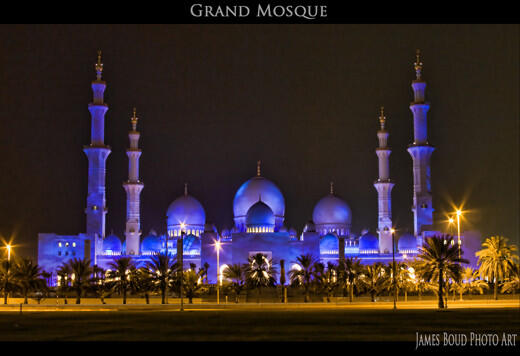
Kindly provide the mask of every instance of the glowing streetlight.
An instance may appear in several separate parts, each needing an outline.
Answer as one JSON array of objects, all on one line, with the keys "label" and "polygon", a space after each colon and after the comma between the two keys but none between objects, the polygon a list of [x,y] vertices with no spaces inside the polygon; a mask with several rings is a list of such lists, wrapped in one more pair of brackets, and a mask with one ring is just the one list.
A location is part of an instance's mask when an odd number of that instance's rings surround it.
[{"label": "glowing streetlight", "polygon": [[220,282],[221,282],[220,277],[220,273],[219,256],[219,252],[221,247],[220,238],[216,241],[215,246],[217,253],[217,304],[220,304],[219,298]]},{"label": "glowing streetlight", "polygon": [[6,247],[8,255],[8,258],[6,266],[6,275],[4,289],[4,304],[7,304],[8,294],[8,286],[10,263],[11,245],[7,243]]},{"label": "glowing streetlight", "polygon": [[9,244],[7,244],[6,247],[8,254],[8,261],[10,261],[11,249],[11,245]]},{"label": "glowing streetlight", "polygon": [[396,229],[392,228],[390,230],[392,237],[392,253],[393,263],[392,267],[393,271],[392,275],[393,277],[393,309],[396,310],[396,285],[395,276],[396,272],[395,263],[395,237],[394,239],[395,230]]},{"label": "glowing streetlight", "polygon": [[[461,210],[457,210],[456,212],[457,220],[457,229],[458,241],[459,259],[461,258],[461,246],[460,227],[460,218],[462,214],[462,212]],[[460,300],[462,300],[462,288],[460,288]],[[460,261],[459,264],[460,266]]]}]

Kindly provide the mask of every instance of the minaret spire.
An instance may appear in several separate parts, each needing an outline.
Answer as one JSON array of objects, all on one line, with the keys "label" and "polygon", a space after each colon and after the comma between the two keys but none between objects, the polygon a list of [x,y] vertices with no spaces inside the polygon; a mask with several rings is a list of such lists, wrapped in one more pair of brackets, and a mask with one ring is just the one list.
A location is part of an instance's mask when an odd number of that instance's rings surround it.
[{"label": "minaret spire", "polygon": [[188,183],[185,183],[184,186],[184,195],[187,196],[188,194]]},{"label": "minaret spire", "polygon": [[381,107],[379,119],[380,129],[377,133],[379,143],[379,147],[375,149],[378,157],[379,165],[379,178],[373,183],[378,193],[378,219],[379,247],[380,253],[391,253],[392,249],[392,238],[390,230],[392,227],[391,200],[391,192],[395,184],[389,179],[389,158],[391,151],[387,144],[389,133],[385,128],[386,118],[384,115],[384,107]]},{"label": "minaret spire", "polygon": [[414,142],[409,146],[408,151],[412,157],[413,161],[413,177],[414,181],[413,202],[412,210],[414,214],[414,233],[417,238],[418,245],[422,244],[421,234],[426,227],[433,225],[433,213],[430,176],[430,157],[434,150],[433,146],[429,145],[427,138],[427,113],[431,104],[425,102],[425,91],[426,83],[422,78],[422,74],[423,64],[420,57],[420,51],[417,50],[414,66],[416,74],[416,80],[412,80],[412,86],[414,93],[414,101],[410,104],[410,108],[413,114],[414,132]]},{"label": "minaret spire", "polygon": [[140,237],[141,233],[140,224],[140,194],[144,186],[139,177],[139,159],[142,153],[138,146],[140,134],[137,130],[137,126],[138,118],[136,114],[136,108],[134,107],[132,116],[130,119],[132,129],[129,133],[129,137],[130,147],[126,150],[129,161],[128,180],[122,184],[127,194],[127,211],[125,235],[126,237],[126,253],[132,255],[140,255]]},{"label": "minaret spire", "polygon": [[261,176],[261,162],[259,159],[257,162],[257,176]]},{"label": "minaret spire", "polygon": [[[105,192],[106,160],[111,151],[110,147],[104,144],[104,131],[105,115],[108,109],[108,105],[104,103],[104,92],[107,84],[101,80],[101,75],[103,68],[101,61],[101,51],[98,51],[98,58],[95,66],[97,79],[92,82],[91,85],[93,92],[93,102],[88,105],[91,116],[91,143],[83,149],[88,158],[89,163],[88,174],[88,186],[86,214],[86,233],[100,239],[105,237],[105,217],[107,212]],[[98,245],[96,240],[96,247]]]},{"label": "minaret spire", "polygon": [[101,60],[102,55],[102,51],[100,50],[98,50],[97,54],[98,52],[97,62],[95,65],[96,75],[97,81],[101,81],[102,74],[103,68],[103,64]]},{"label": "minaret spire", "polygon": [[333,195],[334,195],[334,184],[332,180],[330,183],[330,194]]}]

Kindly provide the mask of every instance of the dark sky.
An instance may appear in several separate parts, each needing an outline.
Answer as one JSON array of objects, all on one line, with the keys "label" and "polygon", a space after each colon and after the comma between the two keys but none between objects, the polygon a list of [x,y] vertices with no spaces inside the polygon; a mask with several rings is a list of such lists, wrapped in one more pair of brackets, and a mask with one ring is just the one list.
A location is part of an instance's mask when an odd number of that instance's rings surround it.
[{"label": "dark sky", "polygon": [[405,148],[412,142],[411,85],[416,48],[422,49],[427,100],[432,103],[428,117],[429,141],[437,148],[432,157],[432,185],[436,219],[443,228],[446,213],[465,200],[463,228],[480,230],[484,236],[498,234],[519,240],[519,25],[78,25],[0,26],[0,232],[5,239],[14,234],[19,253],[36,257],[38,231],[74,235],[85,230],[87,159],[81,148],[90,142],[90,115],[86,107],[92,99],[90,84],[95,77],[96,49],[102,49],[106,87],[105,101],[110,105],[106,117],[105,142],[113,148],[107,162],[107,232],[123,233],[127,200],[121,184],[127,177],[127,136],[132,107],[137,106],[141,136],[141,177],[145,184],[141,197],[143,231],[166,231],[165,215],[168,204],[183,192],[183,182],[189,182],[189,192],[204,204],[208,220],[219,228],[232,226],[232,202],[235,191],[244,181],[256,174],[256,160],[262,159],[262,174],[278,185],[286,198],[286,224],[300,231],[311,217],[314,204],[329,191],[329,181],[334,179],[336,192],[352,206],[354,233],[366,227],[375,230],[377,219],[377,195],[372,183],[377,177],[376,137],[379,107],[385,105],[391,146],[391,175],[396,184],[392,196],[394,223],[400,230],[412,230],[412,160]]}]

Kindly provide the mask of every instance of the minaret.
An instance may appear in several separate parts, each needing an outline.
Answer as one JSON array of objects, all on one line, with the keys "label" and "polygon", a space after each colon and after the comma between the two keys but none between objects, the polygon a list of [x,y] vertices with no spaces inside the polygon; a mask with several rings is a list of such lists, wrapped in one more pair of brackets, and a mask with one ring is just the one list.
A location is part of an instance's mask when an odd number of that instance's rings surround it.
[{"label": "minaret", "polygon": [[380,124],[380,130],[378,130],[377,135],[380,147],[376,148],[376,153],[378,157],[379,165],[379,178],[373,183],[378,193],[378,221],[379,243],[379,249],[380,253],[390,253],[392,250],[392,238],[391,231],[392,225],[391,202],[391,192],[394,185],[389,177],[389,158],[391,151],[387,144],[389,135],[387,130],[385,128],[386,118],[384,115],[384,109],[382,106],[381,108],[379,120]]},{"label": "minaret", "polygon": [[106,86],[106,82],[101,79],[103,67],[101,60],[101,51],[98,51],[98,57],[96,65],[95,63],[96,79],[92,82],[93,98],[93,102],[87,106],[91,114],[91,143],[83,149],[88,158],[89,163],[88,174],[88,183],[87,206],[85,210],[86,216],[86,234],[93,234],[98,238],[104,238],[105,234],[105,216],[107,212],[105,194],[106,160],[111,151],[109,146],[104,144],[104,128],[105,114],[108,109],[108,105],[104,103],[103,97]]},{"label": "minaret", "polygon": [[133,111],[133,115],[131,119],[132,129],[129,133],[130,148],[127,149],[127,153],[129,160],[129,166],[128,181],[124,182],[123,185],[127,195],[127,213],[125,234],[126,238],[126,254],[133,255],[140,255],[140,237],[141,233],[140,226],[140,194],[144,186],[144,185],[139,179],[139,159],[142,151],[138,148],[138,142],[140,134],[136,129],[138,119],[136,116],[136,110],[134,107]]},{"label": "minaret", "polygon": [[433,224],[433,213],[430,177],[430,157],[435,148],[427,143],[427,113],[430,106],[425,100],[425,93],[426,82],[421,78],[423,64],[420,60],[420,51],[417,49],[416,60],[414,66],[416,73],[416,80],[412,81],[412,86],[414,93],[414,101],[411,103],[410,108],[413,114],[414,126],[414,142],[409,146],[408,151],[412,157],[413,161],[413,178],[414,182],[412,210],[414,214],[414,235],[418,237],[423,233],[421,232]]}]

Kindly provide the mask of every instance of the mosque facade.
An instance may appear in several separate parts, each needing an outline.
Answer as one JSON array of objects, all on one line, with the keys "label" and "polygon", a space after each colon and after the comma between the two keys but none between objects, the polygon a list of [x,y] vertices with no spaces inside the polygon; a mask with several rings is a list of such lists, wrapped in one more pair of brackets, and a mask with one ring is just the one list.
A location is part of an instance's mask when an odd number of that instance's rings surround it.
[{"label": "mosque facade", "polygon": [[434,148],[427,142],[427,113],[430,105],[425,100],[426,83],[422,78],[422,64],[418,53],[414,64],[416,77],[412,82],[414,99],[410,106],[413,115],[414,140],[407,149],[413,159],[413,200],[412,205],[414,233],[393,234],[391,192],[395,184],[390,177],[389,157],[392,149],[388,146],[389,133],[385,126],[386,118],[382,107],[379,119],[380,128],[376,133],[379,145],[375,149],[379,165],[379,175],[374,184],[378,197],[377,233],[365,231],[358,235],[351,231],[352,213],[348,203],[335,194],[332,182],[328,194],[319,200],[314,207],[312,218],[303,228],[301,233],[285,225],[285,201],[281,190],[274,182],[262,176],[260,162],[258,162],[256,175],[241,185],[236,192],[233,202],[234,227],[220,230],[207,222],[203,204],[189,193],[186,185],[183,194],[170,204],[166,213],[166,234],[160,235],[152,232],[142,237],[140,214],[140,195],[144,185],[139,176],[139,162],[140,156],[138,122],[135,109],[130,121],[129,146],[126,152],[129,160],[128,180],[122,183],[127,195],[125,232],[123,240],[113,234],[105,235],[105,222],[107,211],[105,191],[106,160],[112,150],[104,141],[105,115],[109,107],[104,101],[105,82],[102,78],[103,65],[100,52],[95,66],[96,78],[92,83],[93,100],[88,107],[91,114],[91,143],[83,149],[88,158],[88,191],[85,211],[86,217],[86,232],[75,235],[59,235],[52,233],[39,233],[38,238],[38,263],[45,270],[52,273],[55,284],[56,272],[60,265],[72,258],[89,258],[92,264],[108,269],[111,262],[123,256],[130,256],[138,265],[142,265],[154,255],[161,253],[177,254],[177,240],[183,237],[183,253],[184,267],[193,263],[198,267],[209,264],[208,276],[210,282],[215,283],[217,279],[217,255],[216,242],[220,241],[219,264],[221,271],[229,264],[245,263],[252,254],[263,253],[276,264],[284,259],[288,271],[299,255],[310,254],[323,262],[336,262],[343,257],[359,257],[364,264],[393,261],[392,247],[395,241],[395,260],[400,261],[414,259],[425,237],[440,233],[432,230],[433,216],[430,169],[430,158]]}]

